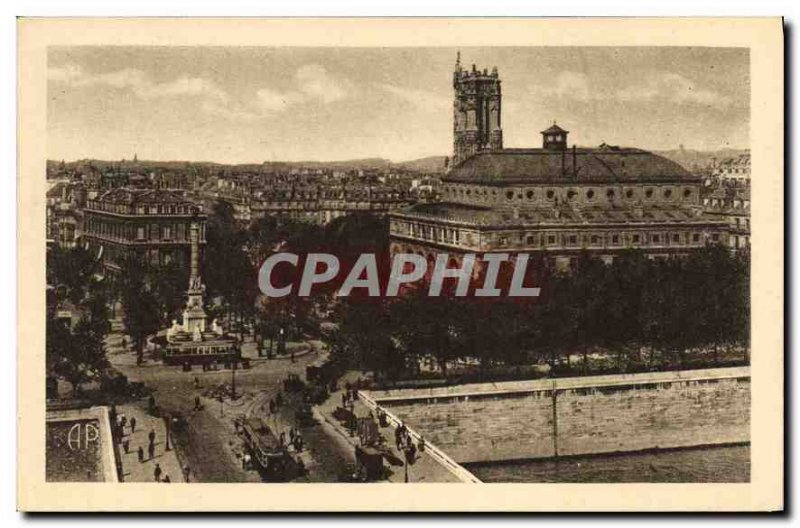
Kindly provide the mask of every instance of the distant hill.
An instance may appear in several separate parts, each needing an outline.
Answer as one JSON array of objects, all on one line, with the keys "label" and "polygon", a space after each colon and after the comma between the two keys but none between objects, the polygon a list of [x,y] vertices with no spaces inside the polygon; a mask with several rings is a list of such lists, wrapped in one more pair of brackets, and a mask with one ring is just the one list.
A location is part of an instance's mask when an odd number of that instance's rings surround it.
[{"label": "distant hill", "polygon": [[737,157],[742,154],[750,152],[745,149],[722,149],[714,151],[703,151],[687,149],[673,149],[675,150],[657,151],[652,151],[655,153],[678,163],[688,170],[693,170],[705,168],[711,166],[715,158],[718,163],[724,159]]},{"label": "distant hill", "polygon": [[[135,162],[130,160],[114,161],[88,159],[64,163],[69,168],[78,168],[93,167],[98,170],[115,169],[129,169],[136,168],[148,170],[180,170],[192,167],[209,170],[222,170],[228,168],[236,168],[240,170],[251,170],[255,172],[265,169],[276,171],[285,171],[297,168],[343,170],[380,170],[401,169],[420,172],[435,173],[443,173],[445,156],[433,156],[401,162],[395,162],[382,158],[371,158],[337,161],[298,161],[286,162],[282,161],[266,162],[259,164],[239,164],[229,165],[218,163],[202,161],[195,162],[183,161],[161,161],[139,160]],[[62,162],[49,159],[47,163],[49,172],[56,170]]]},{"label": "distant hill", "polygon": [[434,173],[445,173],[445,162],[446,156],[430,156],[426,157],[402,162],[394,163],[394,166],[403,168],[414,171]]},{"label": "distant hill", "polygon": [[[338,161],[319,161],[265,162],[261,164],[247,164],[229,165],[211,162],[165,161],[154,161],[140,160],[135,164],[131,161],[80,160],[66,163],[67,167],[92,166],[100,170],[111,167],[120,168],[128,168],[137,167],[149,170],[179,170],[192,167],[212,171],[234,168],[241,170],[251,170],[255,172],[265,169],[276,171],[286,171],[296,168],[346,170],[381,170],[402,169],[417,172],[436,174],[444,174],[446,156],[441,155],[397,162],[393,162],[384,158],[368,158]],[[694,170],[709,167],[715,158],[719,162],[727,158],[734,158],[749,151],[745,149],[722,149],[714,151],[704,151],[688,149],[673,149],[653,152],[678,163],[688,170]],[[60,161],[48,160],[48,170],[54,170],[60,165]]]}]

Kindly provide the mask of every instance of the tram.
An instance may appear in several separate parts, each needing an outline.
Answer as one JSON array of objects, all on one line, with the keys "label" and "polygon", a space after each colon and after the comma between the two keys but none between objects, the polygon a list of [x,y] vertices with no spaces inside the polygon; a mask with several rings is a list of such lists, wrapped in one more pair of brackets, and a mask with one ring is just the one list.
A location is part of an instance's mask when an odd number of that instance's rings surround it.
[{"label": "tram", "polygon": [[288,481],[302,473],[302,469],[289,453],[286,447],[282,445],[270,428],[258,417],[243,418],[241,430],[245,444],[252,455],[252,459],[259,467],[266,480],[271,481]]}]

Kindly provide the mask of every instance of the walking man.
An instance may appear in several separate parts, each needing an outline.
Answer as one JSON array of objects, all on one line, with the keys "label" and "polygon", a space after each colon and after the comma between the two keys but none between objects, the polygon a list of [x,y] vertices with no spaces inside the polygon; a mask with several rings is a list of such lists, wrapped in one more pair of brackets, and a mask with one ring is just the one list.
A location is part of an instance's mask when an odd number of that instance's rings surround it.
[{"label": "walking man", "polygon": [[142,447],[143,446],[139,446],[137,453],[138,453],[138,459],[140,463],[143,463],[144,461],[144,451]]},{"label": "walking man", "polygon": [[150,444],[154,444],[156,435],[154,430],[152,428],[148,435],[149,442]]},{"label": "walking man", "polygon": [[184,465],[183,470],[184,481],[188,483],[190,480],[190,468],[187,463],[187,465]]},{"label": "walking man", "polygon": [[154,452],[155,450],[154,443],[150,443],[148,447],[148,459],[151,460],[154,458]]},{"label": "walking man", "polygon": [[154,470],[154,478],[155,482],[161,482],[161,478],[162,470],[159,464],[157,463]]},{"label": "walking man", "polygon": [[135,431],[136,424],[136,420],[135,417],[132,416],[130,420],[131,431],[132,435]]}]

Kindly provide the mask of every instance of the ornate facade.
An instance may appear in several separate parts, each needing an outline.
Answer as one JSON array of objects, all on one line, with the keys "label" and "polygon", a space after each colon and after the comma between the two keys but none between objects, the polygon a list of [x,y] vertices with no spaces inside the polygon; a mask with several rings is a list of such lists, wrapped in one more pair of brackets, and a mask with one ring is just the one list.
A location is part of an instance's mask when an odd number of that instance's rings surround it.
[{"label": "ornate facade", "polygon": [[198,222],[201,246],[205,244],[205,216],[200,214],[199,207],[185,196],[184,192],[175,190],[118,188],[108,191],[93,199],[88,200],[84,213],[84,230],[83,239],[100,257],[106,269],[116,271],[124,258],[132,252],[153,266],[176,262],[188,268],[190,264],[190,238],[192,221]]}]

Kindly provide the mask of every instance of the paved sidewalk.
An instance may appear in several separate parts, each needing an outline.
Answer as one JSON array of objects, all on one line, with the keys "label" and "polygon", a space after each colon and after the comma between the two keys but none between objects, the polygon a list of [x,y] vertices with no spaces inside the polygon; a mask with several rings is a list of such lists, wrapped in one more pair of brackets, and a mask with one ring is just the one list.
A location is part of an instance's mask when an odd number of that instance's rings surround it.
[{"label": "paved sidewalk", "polygon": [[[117,407],[117,412],[120,416],[124,415],[127,419],[122,442],[127,440],[129,444],[129,453],[125,453],[121,443],[119,448],[122,464],[124,482],[154,482],[154,470],[158,463],[162,470],[162,481],[167,475],[172,483],[180,483],[184,482],[183,472],[174,447],[174,441],[170,440],[171,451],[166,451],[166,427],[163,418],[150,416],[142,409],[134,405],[122,405]],[[148,459],[148,436],[151,430],[156,432],[154,458]],[[137,453],[140,446],[144,449],[144,461],[140,464]],[[136,426],[135,433],[131,431],[130,421],[133,416],[136,420]]]}]

